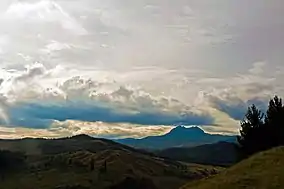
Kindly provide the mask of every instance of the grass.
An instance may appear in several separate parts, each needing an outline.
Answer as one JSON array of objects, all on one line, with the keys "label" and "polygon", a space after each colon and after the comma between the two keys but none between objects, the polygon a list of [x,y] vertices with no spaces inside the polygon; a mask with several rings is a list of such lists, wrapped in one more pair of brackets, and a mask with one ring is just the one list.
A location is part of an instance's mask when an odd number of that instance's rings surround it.
[{"label": "grass", "polygon": [[279,147],[274,149],[257,154],[247,159],[219,174],[210,178],[198,181],[192,182],[188,184],[180,189],[241,189],[284,189],[284,147]]},{"label": "grass", "polygon": [[[177,164],[183,166],[183,168],[176,167],[176,165],[160,160],[154,160],[150,157],[139,154],[139,155],[128,153],[130,152],[116,151],[104,151],[96,153],[81,151],[70,153],[59,154],[31,160],[29,164],[37,167],[32,170],[24,170],[14,174],[7,176],[4,180],[0,181],[0,185],[8,189],[31,189],[35,186],[35,188],[48,189],[54,189],[59,186],[73,186],[77,184],[88,189],[108,188],[110,186],[121,181],[127,177],[144,178],[150,178],[158,188],[170,189],[179,187],[192,177],[200,178],[204,177],[204,172],[210,174],[214,171],[218,169],[214,167],[197,165],[193,164]],[[103,174],[99,174],[99,169],[104,163],[104,161],[107,161],[107,172]],[[95,160],[95,168],[92,172],[89,167],[91,159]],[[51,161],[46,168],[46,160]]]}]

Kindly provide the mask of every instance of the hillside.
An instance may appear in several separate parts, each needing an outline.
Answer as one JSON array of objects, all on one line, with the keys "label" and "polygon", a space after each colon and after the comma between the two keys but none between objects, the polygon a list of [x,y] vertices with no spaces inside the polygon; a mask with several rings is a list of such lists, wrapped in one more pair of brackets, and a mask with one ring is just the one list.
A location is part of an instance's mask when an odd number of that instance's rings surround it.
[{"label": "hillside", "polygon": [[284,169],[283,171],[284,163],[284,147],[279,147],[274,149],[257,154],[248,159],[245,160],[218,175],[211,178],[195,182],[190,183],[180,189],[241,189],[280,189],[284,188]]},{"label": "hillside", "polygon": [[237,141],[235,136],[230,136],[214,134],[205,133],[203,130],[198,127],[191,127],[189,128],[181,126],[178,126],[173,129],[168,133],[164,135],[158,136],[151,136],[140,139],[132,139],[134,138],[122,139],[116,140],[117,142],[137,148],[142,149],[154,150],[158,150],[176,147],[190,147],[202,145],[207,144],[216,143],[222,141],[233,142]]},{"label": "hillside", "polygon": [[[196,180],[217,173],[220,169],[210,166],[206,166],[182,163],[157,157],[151,154],[142,152],[106,139],[97,139],[84,135],[80,135],[71,138],[53,139],[37,139],[3,140],[0,141],[0,150],[10,150],[8,151],[0,151],[0,160],[5,163],[0,164],[0,177],[1,175],[0,184],[7,189],[19,189],[17,188],[26,189],[36,188],[47,189],[95,189],[120,188],[130,184],[137,188],[138,184],[144,187],[156,189],[163,188],[167,189],[177,188],[185,184],[187,180]],[[19,166],[11,166],[15,163]]]},{"label": "hillside", "polygon": [[55,154],[67,152],[75,152],[79,150],[86,150],[92,152],[96,152],[107,149],[110,150],[127,150],[139,152],[136,150],[127,146],[116,143],[110,140],[93,138],[87,135],[78,135],[69,138],[49,139],[41,139],[43,138],[35,139],[29,138],[13,140],[0,140],[0,149],[3,150],[15,151],[19,152],[23,152],[29,155],[40,155]]},{"label": "hillside", "polygon": [[201,145],[201,146],[192,147],[176,148],[172,148],[159,151],[157,154],[158,155],[162,157],[169,158],[175,160],[188,162],[193,163],[222,166],[229,166],[235,164],[238,160],[238,149],[236,144],[227,142],[217,142],[219,143]]}]

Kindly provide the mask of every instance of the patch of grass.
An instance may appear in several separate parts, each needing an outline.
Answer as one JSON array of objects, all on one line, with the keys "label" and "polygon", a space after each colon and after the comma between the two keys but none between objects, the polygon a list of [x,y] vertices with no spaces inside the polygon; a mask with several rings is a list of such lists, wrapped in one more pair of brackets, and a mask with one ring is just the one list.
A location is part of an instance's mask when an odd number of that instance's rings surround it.
[{"label": "patch of grass", "polygon": [[284,147],[279,147],[274,149],[257,154],[248,159],[247,159],[219,174],[208,179],[205,179],[187,184],[186,186],[182,187],[182,189],[241,189],[280,189],[284,188]]}]

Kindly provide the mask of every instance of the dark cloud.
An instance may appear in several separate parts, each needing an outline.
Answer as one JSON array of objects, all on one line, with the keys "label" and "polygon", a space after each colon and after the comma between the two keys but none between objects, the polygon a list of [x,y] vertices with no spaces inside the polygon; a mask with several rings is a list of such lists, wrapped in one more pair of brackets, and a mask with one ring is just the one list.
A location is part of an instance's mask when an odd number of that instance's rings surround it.
[{"label": "dark cloud", "polygon": [[41,64],[35,64],[31,66],[26,68],[25,72],[24,72],[20,75],[19,76],[14,78],[16,82],[17,81],[20,81],[24,82],[35,78],[39,76],[44,76],[42,75],[46,74],[46,70],[44,66]]},{"label": "dark cloud", "polygon": [[232,118],[236,120],[241,120],[243,119],[248,108],[250,106],[253,104],[255,104],[261,111],[265,112],[267,108],[267,102],[263,99],[257,99],[257,98],[244,101],[236,97],[234,101],[228,101],[227,99],[223,99],[216,97],[211,96],[209,100],[211,104],[212,107],[218,110],[227,114]]},{"label": "dark cloud", "polygon": [[228,104],[228,102],[217,98],[213,100],[215,101],[210,101],[213,102],[213,107],[218,110],[227,114],[231,117],[236,120],[240,120],[244,118],[245,113],[246,109],[246,107],[245,103],[233,104]]},{"label": "dark cloud", "polygon": [[30,128],[48,128],[52,122],[52,120],[62,121],[71,120],[75,120],[92,122],[99,121],[109,123],[127,123],[145,125],[174,125],[178,124],[189,125],[211,125],[214,123],[214,119],[210,116],[205,114],[204,115],[200,115],[193,113],[186,113],[180,114],[161,111],[153,112],[138,111],[132,112],[106,107],[99,106],[94,104],[78,103],[67,103],[55,105],[45,105],[32,103],[18,104],[13,106],[9,108],[7,112],[10,118],[10,125],[27,127]]}]

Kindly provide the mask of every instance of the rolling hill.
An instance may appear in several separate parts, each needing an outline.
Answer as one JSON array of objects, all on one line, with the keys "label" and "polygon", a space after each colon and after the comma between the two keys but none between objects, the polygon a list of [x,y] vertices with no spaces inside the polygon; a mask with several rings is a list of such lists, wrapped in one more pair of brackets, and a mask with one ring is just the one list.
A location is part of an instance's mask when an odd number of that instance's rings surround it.
[{"label": "rolling hill", "polygon": [[216,143],[222,141],[233,142],[237,141],[235,136],[230,136],[214,134],[210,134],[206,133],[201,129],[198,127],[191,127],[189,128],[181,126],[178,126],[173,129],[168,133],[164,135],[158,136],[151,136],[140,139],[135,139],[131,138],[123,139],[116,140],[116,142],[134,147],[140,149],[155,150],[160,149],[158,150],[176,147],[190,147],[202,145],[207,144]]},{"label": "rolling hill", "polygon": [[[75,137],[56,139],[31,139],[9,140],[0,140],[0,160],[5,163],[0,164],[0,185],[7,189],[29,189],[33,188],[50,189],[95,189],[122,188],[126,186],[131,185],[136,188],[141,185],[145,188],[154,189],[164,188],[167,189],[178,188],[187,182],[187,180],[194,180],[218,173],[221,168],[192,164],[188,164],[157,157],[151,154],[122,145],[109,140],[92,138],[86,135],[73,136]],[[13,166],[16,162],[18,166]]]},{"label": "rolling hill", "polygon": [[210,178],[190,183],[182,187],[181,189],[241,189],[280,189],[284,188],[284,169],[283,171],[284,163],[284,147],[279,147],[255,155],[243,161],[221,173],[220,174]]}]

